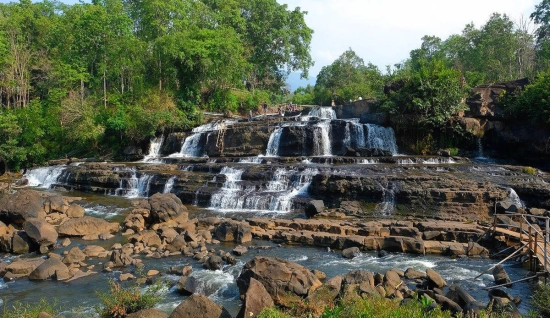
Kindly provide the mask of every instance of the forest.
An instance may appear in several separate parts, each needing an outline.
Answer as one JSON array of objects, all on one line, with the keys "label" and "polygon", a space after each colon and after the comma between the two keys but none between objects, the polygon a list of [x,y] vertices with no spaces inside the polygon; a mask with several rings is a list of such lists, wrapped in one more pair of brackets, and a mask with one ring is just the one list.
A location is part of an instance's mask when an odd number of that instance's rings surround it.
[{"label": "forest", "polygon": [[[550,122],[550,0],[543,0],[528,18],[514,22],[505,14],[494,13],[483,26],[467,24],[461,33],[442,39],[429,35],[423,36],[421,47],[410,52],[409,58],[383,70],[361,58],[350,48],[331,64],[323,67],[314,86],[301,87],[291,93],[285,82],[290,72],[299,72],[306,78],[313,63],[310,53],[310,45],[314,30],[307,26],[304,18],[307,12],[280,4],[275,0],[98,0],[70,5],[48,0],[33,3],[29,0],[0,5],[0,161],[6,169],[16,170],[40,164],[50,159],[66,157],[96,157],[118,159],[126,145],[140,142],[161,133],[187,130],[202,122],[204,111],[245,114],[267,100],[270,104],[292,101],[298,104],[330,105],[332,99],[342,105],[359,97],[377,99],[380,110],[413,126],[425,135],[441,132],[461,133],[451,119],[466,106],[461,102],[468,95],[469,89],[479,84],[513,80],[528,77],[531,83],[523,90],[502,97],[508,113],[547,126]],[[393,83],[399,86],[399,90],[384,93],[384,87]],[[443,142],[452,144],[452,137]]]}]

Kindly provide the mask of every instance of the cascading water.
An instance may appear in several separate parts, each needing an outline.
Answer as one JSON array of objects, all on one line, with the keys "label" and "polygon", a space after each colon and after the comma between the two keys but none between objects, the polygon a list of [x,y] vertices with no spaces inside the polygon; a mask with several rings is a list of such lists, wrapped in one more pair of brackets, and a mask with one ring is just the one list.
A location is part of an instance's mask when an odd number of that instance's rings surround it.
[{"label": "cascading water", "polygon": [[279,145],[283,130],[283,127],[277,127],[272,133],[270,136],[268,144],[266,151],[266,156],[269,157],[277,157],[278,155]]},{"label": "cascading water", "polygon": [[332,156],[331,141],[330,135],[331,133],[331,127],[329,121],[322,121],[316,125],[313,140],[314,149],[313,150],[313,156]]},{"label": "cascading water", "polygon": [[[315,107],[309,112],[309,117],[317,117],[321,119],[328,119],[330,120],[337,119],[337,117],[336,113],[332,107]],[[308,116],[303,116],[306,117]]]},{"label": "cascading water", "polygon": [[346,128],[349,129],[350,133],[350,142],[349,146],[353,147],[351,148],[356,148],[365,147],[366,142],[365,140],[365,136],[364,125],[359,123],[358,120],[351,120],[353,121],[349,121]]},{"label": "cascading water", "polygon": [[525,208],[525,204],[524,203],[520,198],[519,196],[513,188],[509,188],[509,193],[508,198],[519,208]]},{"label": "cascading water", "polygon": [[365,124],[367,131],[366,148],[375,148],[384,150],[389,151],[394,155],[398,154],[394,131],[391,127],[384,127],[372,124]]},{"label": "cascading water", "polygon": [[375,212],[383,216],[392,216],[395,211],[396,202],[395,198],[396,186],[393,182],[388,182],[387,186],[381,186],[383,191],[383,201],[375,207]]},{"label": "cascading water", "polygon": [[478,137],[477,141],[478,151],[477,155],[475,159],[479,159],[481,160],[488,159],[485,155],[484,157],[483,145],[480,137],[479,139]]},{"label": "cascading water", "polygon": [[50,188],[51,185],[57,182],[59,177],[64,171],[67,167],[62,165],[63,166],[57,166],[43,167],[31,169],[30,168],[24,176],[27,178],[29,186],[34,186],[42,188]]},{"label": "cascading water", "polygon": [[166,183],[163,192],[164,194],[169,193],[171,193],[172,189],[173,189],[174,183],[176,179],[176,176],[173,176],[169,178]]},{"label": "cascading water", "polygon": [[207,136],[209,136],[212,132],[217,131],[233,124],[238,121],[232,120],[227,120],[225,121],[217,121],[213,122],[194,128],[192,131],[193,134],[187,137],[184,141],[181,149],[179,153],[172,154],[168,157],[205,157],[205,146],[208,140]]},{"label": "cascading water", "polygon": [[119,196],[123,196],[128,198],[147,197],[149,193],[150,186],[153,176],[145,174],[141,174],[139,177],[135,168],[131,168],[125,171],[131,171],[130,177],[120,179],[119,188],[115,190],[115,195]]},{"label": "cascading water", "polygon": [[292,199],[297,196],[303,196],[307,195],[307,189],[314,175],[319,172],[315,169],[307,169],[299,171],[280,168],[275,171],[272,180],[268,182],[265,189],[258,191],[255,186],[244,187],[241,178],[243,171],[225,166],[220,173],[226,176],[226,180],[219,192],[212,195],[210,203],[210,208],[222,211],[239,212],[288,212],[292,210]]},{"label": "cascading water", "polygon": [[163,143],[164,139],[164,135],[159,136],[161,137],[157,137],[151,138],[150,143],[149,150],[148,154],[144,157],[143,162],[161,162],[157,159],[160,157],[160,149]]}]

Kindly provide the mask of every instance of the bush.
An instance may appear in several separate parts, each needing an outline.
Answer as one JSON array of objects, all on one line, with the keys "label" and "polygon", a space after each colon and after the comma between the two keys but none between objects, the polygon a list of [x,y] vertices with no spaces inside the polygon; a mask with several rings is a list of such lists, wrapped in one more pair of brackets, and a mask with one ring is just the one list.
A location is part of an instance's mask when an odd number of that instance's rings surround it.
[{"label": "bush", "polygon": [[57,307],[57,301],[55,300],[50,304],[46,299],[42,299],[37,303],[22,303],[18,301],[14,302],[14,306],[9,306],[5,303],[3,308],[2,315],[3,318],[36,318],[41,312],[45,312],[51,315],[55,315],[56,311],[60,311]]},{"label": "bush", "polygon": [[140,289],[138,284],[129,288],[123,288],[117,283],[112,280],[109,280],[110,290],[108,293],[97,293],[103,304],[103,308],[96,308],[96,309],[102,318],[115,318],[124,317],[128,314],[153,307],[160,301],[163,294],[163,283],[158,282],[148,287],[143,293]]},{"label": "bush", "polygon": [[537,173],[537,169],[532,167],[524,167],[523,169],[523,173],[525,173],[531,175],[536,175]]},{"label": "bush", "polygon": [[538,317],[550,317],[550,285],[543,284],[538,286],[532,296],[531,304],[536,312]]}]

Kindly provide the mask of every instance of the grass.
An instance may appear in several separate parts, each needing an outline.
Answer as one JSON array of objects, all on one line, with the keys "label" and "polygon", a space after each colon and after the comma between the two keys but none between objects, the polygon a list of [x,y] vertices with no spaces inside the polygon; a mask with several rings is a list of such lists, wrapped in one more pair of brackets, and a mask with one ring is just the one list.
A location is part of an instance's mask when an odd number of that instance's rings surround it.
[{"label": "grass", "polygon": [[2,318],[36,318],[41,312],[45,312],[53,316],[60,311],[57,307],[57,302],[55,299],[52,304],[45,299],[41,299],[38,303],[24,303],[17,301],[14,302],[12,306],[8,306],[5,302],[2,311]]},{"label": "grass", "polygon": [[533,307],[534,311],[538,313],[540,317],[550,317],[550,285],[542,284],[537,287],[535,291],[531,297],[531,304]]},{"label": "grass", "polygon": [[96,308],[101,318],[120,318],[124,317],[128,314],[136,312],[145,309],[153,308],[162,298],[164,292],[163,290],[164,284],[159,281],[156,283],[148,287],[145,291],[141,291],[139,284],[128,288],[124,288],[119,284],[112,280],[109,280],[110,290],[108,293],[97,293],[104,306]]},{"label": "grass", "polygon": [[536,175],[537,173],[537,169],[532,167],[524,167],[523,169],[523,173],[525,173],[531,175]]}]

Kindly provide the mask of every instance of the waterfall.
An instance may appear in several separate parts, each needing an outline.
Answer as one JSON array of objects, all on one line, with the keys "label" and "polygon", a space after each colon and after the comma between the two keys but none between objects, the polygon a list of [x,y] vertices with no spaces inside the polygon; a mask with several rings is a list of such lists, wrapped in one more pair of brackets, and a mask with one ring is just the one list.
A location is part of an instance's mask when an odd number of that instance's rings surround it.
[{"label": "waterfall", "polygon": [[320,107],[315,107],[310,111],[309,116],[312,117],[317,117],[321,119],[328,119],[330,120],[337,119],[337,117],[336,113],[332,107],[322,107],[318,106]]},{"label": "waterfall", "polygon": [[448,164],[456,164],[456,160],[455,162],[452,158],[432,158],[424,160],[423,159],[423,164],[431,164],[435,165]]},{"label": "waterfall", "polygon": [[376,206],[375,210],[379,215],[386,216],[392,216],[395,211],[396,201],[395,197],[396,187],[393,182],[388,182],[387,186],[385,187],[381,185],[383,192],[383,201]]},{"label": "waterfall", "polygon": [[169,178],[166,183],[163,192],[164,194],[169,193],[171,193],[176,177],[177,176],[173,176]]},{"label": "waterfall", "polygon": [[379,160],[377,159],[361,159],[356,163],[361,164],[378,164],[379,162]]},{"label": "waterfall", "polygon": [[525,208],[525,204],[524,203],[520,198],[519,196],[513,188],[509,188],[509,193],[508,198],[510,198],[515,205],[519,208]]},{"label": "waterfall", "polygon": [[202,157],[204,152],[200,144],[203,134],[204,133],[196,133],[190,136],[185,139],[179,154],[175,155],[175,157]]},{"label": "waterfall", "polygon": [[160,149],[163,143],[164,139],[164,135],[159,136],[161,137],[157,137],[151,138],[150,143],[149,150],[148,154],[144,157],[143,162],[155,162],[159,163],[158,158],[160,157],[159,152],[160,154]]},{"label": "waterfall", "polygon": [[394,130],[390,127],[384,127],[372,124],[364,124],[367,129],[367,139],[365,145],[368,148],[375,148],[384,150],[389,151],[394,155],[398,154],[395,138]]},{"label": "waterfall", "polygon": [[204,135],[209,136],[212,132],[217,131],[238,122],[237,120],[226,120],[224,121],[217,121],[196,127],[192,131],[193,134],[187,137],[184,141],[181,149],[179,153],[172,154],[168,157],[174,157],[178,158],[185,157],[205,157],[205,146],[208,141],[208,137],[203,137]]},{"label": "waterfall", "polygon": [[243,171],[238,169],[224,167],[220,173],[225,175],[226,179],[220,191],[212,195],[210,203],[210,208],[223,211],[234,212],[275,212],[282,213],[292,211],[292,199],[298,196],[306,196],[308,188],[314,175],[319,172],[315,169],[306,169],[300,172],[292,169],[279,168],[274,173],[272,178],[263,189],[258,190],[255,186],[243,186],[241,178]]},{"label": "waterfall", "polygon": [[126,169],[120,171],[127,171],[131,172],[131,176],[127,178],[120,178],[119,188],[115,190],[115,195],[122,196],[129,198],[146,197],[148,196],[150,187],[150,183],[154,177],[150,175],[143,174],[138,177],[135,167],[134,168]]},{"label": "waterfall", "polygon": [[329,121],[322,121],[315,126],[313,141],[314,146],[313,153],[314,156],[331,156],[332,154],[330,134],[331,128]]},{"label": "waterfall", "polygon": [[272,133],[270,136],[268,144],[266,151],[266,156],[269,157],[277,157],[278,155],[280,140],[282,135],[283,129],[283,127],[277,127]]},{"label": "waterfall", "polygon": [[356,148],[365,147],[366,141],[365,143],[365,138],[364,125],[360,124],[357,119],[348,123],[350,131],[350,138],[351,140],[350,145],[352,148]]},{"label": "waterfall", "polygon": [[[239,163],[250,164],[260,164],[263,162],[263,158],[261,157],[249,157],[247,158],[243,158],[239,159]],[[269,146],[268,144],[268,148],[269,150]],[[271,136],[270,139],[271,141]]]},{"label": "waterfall", "polygon": [[484,156],[483,146],[482,143],[481,138],[478,138],[477,141],[478,150],[477,157],[474,159],[488,159],[488,158]]},{"label": "waterfall", "polygon": [[34,186],[42,188],[50,188],[50,186],[58,181],[58,179],[63,172],[67,166],[62,165],[60,166],[41,167],[39,168],[29,169],[24,176],[27,178],[29,186]]}]

